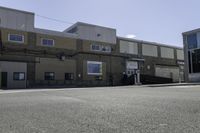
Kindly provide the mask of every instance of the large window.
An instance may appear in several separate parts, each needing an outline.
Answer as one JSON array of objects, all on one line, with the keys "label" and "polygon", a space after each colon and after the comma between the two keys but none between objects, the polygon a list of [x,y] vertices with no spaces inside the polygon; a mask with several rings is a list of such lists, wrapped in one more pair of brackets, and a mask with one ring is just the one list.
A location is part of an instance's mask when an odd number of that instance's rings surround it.
[{"label": "large window", "polygon": [[54,40],[52,39],[48,39],[42,38],[41,40],[41,44],[44,46],[54,46]]},{"label": "large window", "polygon": [[65,73],[65,80],[74,80],[74,74],[72,73]]},{"label": "large window", "polygon": [[24,43],[24,36],[23,35],[15,34],[8,34],[8,41],[20,43]]},{"label": "large window", "polygon": [[102,62],[91,61],[87,61],[87,74],[90,75],[102,75]]},{"label": "large window", "polygon": [[197,34],[191,34],[187,36],[188,49],[193,49],[197,48]]},{"label": "large window", "polygon": [[188,57],[189,61],[189,72],[192,73],[200,73],[200,49],[196,49],[198,50],[193,50],[188,52],[188,56],[189,55]]},{"label": "large window", "polygon": [[20,81],[25,80],[25,73],[23,72],[14,72],[13,75],[13,80],[19,80]]},{"label": "large window", "polygon": [[54,80],[55,78],[55,73],[53,72],[45,72],[45,80]]}]

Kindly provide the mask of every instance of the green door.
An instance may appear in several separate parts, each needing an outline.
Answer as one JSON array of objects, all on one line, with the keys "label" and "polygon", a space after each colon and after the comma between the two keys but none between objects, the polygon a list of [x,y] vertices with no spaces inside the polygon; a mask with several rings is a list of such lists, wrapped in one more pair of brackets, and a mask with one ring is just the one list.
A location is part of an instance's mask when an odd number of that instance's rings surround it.
[{"label": "green door", "polygon": [[7,72],[2,72],[1,75],[1,88],[7,88]]}]

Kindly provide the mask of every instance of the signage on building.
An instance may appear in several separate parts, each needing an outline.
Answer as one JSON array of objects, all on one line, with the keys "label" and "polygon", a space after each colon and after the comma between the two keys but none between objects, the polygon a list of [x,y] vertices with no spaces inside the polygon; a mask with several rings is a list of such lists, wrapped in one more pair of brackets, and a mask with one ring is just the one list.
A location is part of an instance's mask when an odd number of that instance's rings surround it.
[{"label": "signage on building", "polygon": [[127,67],[126,65],[127,69],[138,69],[138,62],[134,61],[127,61]]},{"label": "signage on building", "polygon": [[184,61],[177,61],[177,64],[180,65],[184,65],[185,64]]}]

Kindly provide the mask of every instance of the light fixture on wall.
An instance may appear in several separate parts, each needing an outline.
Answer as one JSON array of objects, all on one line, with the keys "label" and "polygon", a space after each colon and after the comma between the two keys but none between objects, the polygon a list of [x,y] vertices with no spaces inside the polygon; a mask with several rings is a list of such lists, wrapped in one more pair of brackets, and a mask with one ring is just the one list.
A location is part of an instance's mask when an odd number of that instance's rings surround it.
[{"label": "light fixture on wall", "polygon": [[150,70],[151,68],[150,64],[149,66],[148,64],[147,69]]}]

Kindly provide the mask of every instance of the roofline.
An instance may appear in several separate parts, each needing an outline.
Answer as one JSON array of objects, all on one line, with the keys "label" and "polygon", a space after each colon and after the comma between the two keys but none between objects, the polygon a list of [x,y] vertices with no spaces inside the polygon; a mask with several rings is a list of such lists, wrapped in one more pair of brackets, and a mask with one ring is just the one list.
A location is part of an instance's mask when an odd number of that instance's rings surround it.
[{"label": "roofline", "polygon": [[153,45],[166,47],[180,49],[181,49],[182,51],[183,47],[174,46],[160,43],[147,41],[135,39],[123,37],[119,37],[119,36],[116,38],[123,40],[125,40],[135,42],[147,44],[152,44]]},{"label": "roofline", "polygon": [[115,30],[117,29],[113,28],[102,26],[92,24],[81,22],[77,22],[65,30],[63,31],[65,32],[70,30],[79,25],[84,25],[88,26],[99,27],[109,29],[117,31]]},{"label": "roofline", "polygon": [[182,33],[182,35],[191,34],[191,33],[200,32],[200,28],[198,28],[193,30],[187,31]]},{"label": "roofline", "polygon": [[0,8],[8,10],[20,12],[30,14],[35,15],[35,13],[27,11],[20,10],[11,8],[5,7],[0,6]]},{"label": "roofline", "polygon": [[47,35],[60,37],[64,37],[76,39],[78,38],[76,34],[62,32],[53,30],[43,29],[38,28],[34,28],[34,33],[44,34]]}]

